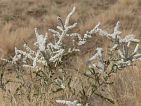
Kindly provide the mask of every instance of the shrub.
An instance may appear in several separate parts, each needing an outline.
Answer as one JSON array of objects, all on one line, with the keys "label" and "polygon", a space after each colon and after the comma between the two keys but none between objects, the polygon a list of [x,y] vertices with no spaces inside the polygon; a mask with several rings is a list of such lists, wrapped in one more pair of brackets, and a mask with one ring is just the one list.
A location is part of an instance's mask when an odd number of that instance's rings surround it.
[{"label": "shrub", "polygon": [[[139,44],[140,40],[136,39],[135,40],[135,36],[130,34],[124,37],[119,36],[123,33],[119,29],[119,22],[115,25],[113,33],[108,33],[107,31],[100,29],[100,22],[93,28],[89,31],[86,32],[83,36],[77,33],[71,31],[77,26],[77,22],[70,25],[70,19],[72,15],[73,15],[75,11],[75,6],[66,18],[64,23],[61,17],[57,17],[59,24],[56,29],[49,29],[49,32],[51,32],[54,39],[54,41],[48,40],[48,34],[43,35],[38,33],[37,28],[35,28],[36,40],[34,44],[37,48],[35,50],[31,49],[27,44],[24,44],[25,52],[24,50],[20,50],[15,47],[15,56],[11,60],[1,59],[7,62],[16,65],[22,64],[22,68],[24,67],[28,68],[32,68],[31,73],[35,73],[34,79],[36,79],[34,83],[29,87],[34,88],[30,91],[36,90],[34,91],[39,92],[35,95],[39,94],[43,95],[45,91],[48,93],[53,92],[57,92],[61,90],[65,90],[67,87],[73,92],[70,84],[74,75],[68,76],[68,72],[66,72],[62,69],[56,69],[62,61],[63,64],[62,58],[67,55],[71,54],[74,52],[80,52],[79,46],[84,45],[87,41],[87,39],[90,39],[98,34],[103,38],[107,38],[111,41],[111,46],[108,50],[108,54],[103,51],[105,50],[100,47],[96,48],[96,54],[87,60],[88,66],[86,72],[81,74],[82,77],[87,80],[88,84],[86,86],[81,83],[78,87],[81,88],[79,92],[81,96],[80,97],[83,104],[87,104],[87,100],[94,94],[95,94],[112,103],[115,103],[110,99],[96,92],[106,85],[112,84],[110,79],[111,75],[119,70],[122,70],[127,67],[133,65],[133,61],[141,60],[141,54],[138,53]],[[22,80],[21,85],[16,89],[16,93],[24,87],[26,88],[30,85],[25,84],[24,76],[22,71],[19,79]],[[73,102],[61,100],[57,101],[57,102],[69,105],[70,106],[81,106],[75,101]],[[71,45],[66,45],[68,44],[63,42],[68,36],[71,40]],[[78,88],[73,88],[74,92]],[[17,72],[19,76],[19,67]],[[34,86],[39,83],[38,87]],[[52,92],[48,90],[53,89]],[[29,93],[28,98],[30,97]],[[76,93],[71,93],[74,94]]]},{"label": "shrub", "polygon": [[[69,53],[76,52],[80,51],[79,50],[79,49],[75,47],[85,44],[87,38],[91,38],[93,34],[94,34],[97,29],[97,26],[91,30],[85,33],[83,38],[81,38],[81,35],[77,33],[71,33],[71,30],[76,27],[77,23],[72,23],[74,24],[70,25],[69,26],[70,18],[73,14],[75,11],[75,6],[71,12],[70,12],[66,18],[65,22],[63,23],[62,19],[59,17],[57,18],[59,22],[59,26],[55,27],[57,28],[57,30],[51,29],[49,29],[49,32],[51,32],[54,38],[54,41],[48,41],[48,36],[47,32],[46,35],[40,35],[37,30],[37,28],[35,28],[36,40],[37,40],[34,44],[37,48],[36,50],[32,50],[27,44],[24,44],[24,47],[26,51],[18,50],[15,46],[15,55],[12,59],[11,63],[16,64],[17,61],[22,60],[23,63],[27,63],[27,65],[25,64],[22,65],[25,67],[37,68],[38,67],[37,63],[42,64],[46,66],[50,65],[51,64],[55,64],[55,66],[60,62],[61,62],[63,56]],[[67,44],[64,44],[63,41],[67,37],[71,37],[72,39],[72,47],[66,47]],[[26,62],[29,60],[33,61],[32,62],[32,64],[30,65]],[[78,41],[76,45],[75,44],[75,37],[79,38],[78,39]]]}]

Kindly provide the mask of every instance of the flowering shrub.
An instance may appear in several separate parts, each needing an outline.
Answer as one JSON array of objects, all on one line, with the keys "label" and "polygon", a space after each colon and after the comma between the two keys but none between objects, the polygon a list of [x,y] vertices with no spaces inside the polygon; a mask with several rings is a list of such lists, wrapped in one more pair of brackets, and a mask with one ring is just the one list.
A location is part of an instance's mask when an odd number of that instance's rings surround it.
[{"label": "flowering shrub", "polygon": [[[70,19],[70,17],[74,14],[75,10],[75,6],[71,12],[70,12],[66,18],[65,22],[63,23],[62,19],[59,17],[57,18],[59,22],[60,25],[56,27],[57,29],[58,30],[50,29],[47,31],[51,32],[54,38],[54,40],[53,42],[48,40],[48,36],[47,32],[46,35],[42,35],[38,33],[37,28],[35,28],[36,39],[37,41],[33,44],[38,47],[36,51],[31,49],[27,44],[24,44],[24,47],[26,51],[18,50],[15,46],[15,55],[12,59],[12,61],[7,60],[5,59],[1,59],[16,65],[17,60],[18,61],[21,61],[21,59],[23,63],[26,63],[22,65],[25,67],[36,68],[38,67],[37,63],[42,64],[47,66],[48,65],[51,63],[55,63],[55,67],[59,61],[60,63],[62,58],[62,57],[68,53],[76,52],[81,51],[77,48],[75,47],[82,45],[86,43],[87,39],[92,37],[92,35],[98,31],[98,26],[101,24],[96,25],[92,30],[86,32],[83,37],[78,33],[74,33],[68,32],[72,29],[76,27],[77,23],[75,23],[71,25],[69,25]],[[73,38],[72,43],[73,47],[64,47],[63,41],[67,35],[67,37],[71,37]],[[76,42],[74,38],[78,38],[78,40],[77,45],[73,44]],[[27,63],[28,60],[31,60],[32,62],[32,64]]]},{"label": "flowering shrub", "polygon": [[[119,56],[117,60],[114,61],[116,61],[115,66],[116,64],[117,68],[121,68],[131,65],[134,61],[139,60],[141,60],[141,54],[138,53],[139,44],[140,40],[139,39],[135,39],[135,35],[129,34],[131,35],[128,35],[123,38],[120,37],[120,36],[122,32],[119,31],[119,22],[117,22],[116,27],[115,25],[114,32],[111,34],[110,34],[107,32],[99,28],[97,28],[97,32],[102,36],[106,36],[108,38],[112,41],[112,48],[111,46],[110,51],[114,56],[114,53],[117,52],[118,57]],[[97,52],[93,57],[88,60],[90,61],[94,60],[98,57],[99,58],[99,62],[97,66],[100,70],[105,71],[105,66],[106,68],[104,61],[105,60],[103,56],[103,49],[101,48],[96,48]],[[131,49],[133,42],[136,45],[134,50],[131,53]],[[97,67],[94,65],[93,63],[93,67]],[[112,51],[116,51],[114,52]],[[111,61],[110,59],[109,61]]]},{"label": "flowering shrub", "polygon": [[[130,34],[126,36],[123,39],[120,35],[123,33],[120,31],[119,32],[119,28],[120,26],[118,21],[116,25],[114,28],[114,32],[112,33],[111,34],[106,31],[103,30],[98,27],[97,28],[96,32],[103,37],[105,36],[106,37],[112,42],[111,47],[112,48],[108,48],[108,54],[106,53],[104,53],[104,49],[102,48],[97,48],[96,50],[96,54],[93,55],[88,61],[91,72],[87,72],[86,74],[92,74],[96,77],[98,77],[98,85],[96,86],[101,86],[102,84],[109,83],[107,82],[111,75],[113,73],[117,71],[132,65],[134,61],[141,60],[141,55],[139,52],[138,54],[139,44],[140,40],[139,39],[135,39],[135,35]],[[98,76],[95,76],[96,75]]]},{"label": "flowering shrub", "polygon": [[[80,96],[84,96],[88,99],[91,95],[95,94],[100,96],[105,99],[113,103],[114,102],[110,99],[105,97],[97,93],[98,90],[105,85],[111,84],[110,80],[111,74],[116,72],[117,71],[132,65],[134,61],[141,60],[141,54],[138,53],[139,45],[140,40],[135,38],[135,36],[130,34],[124,37],[120,36],[122,33],[119,29],[120,26],[118,21],[114,29],[113,33],[109,33],[106,31],[101,29],[100,27],[100,23],[99,23],[93,28],[89,31],[88,31],[83,35],[80,34],[75,32],[72,32],[72,29],[76,27],[78,23],[72,23],[74,24],[70,25],[70,19],[72,15],[73,15],[75,11],[75,6],[70,13],[69,13],[64,23],[60,17],[57,18],[60,24],[56,27],[56,31],[55,29],[51,29],[47,30],[52,33],[51,34],[54,39],[53,41],[49,40],[47,32],[45,35],[43,35],[38,33],[38,29],[36,28],[35,27],[36,42],[33,44],[36,46],[36,50],[31,49],[27,44],[24,44],[25,52],[24,50],[20,50],[15,47],[15,55],[11,60],[3,59],[1,60],[3,60],[16,65],[19,61],[22,62],[22,66],[39,70],[35,73],[35,77],[36,81],[40,81],[40,85],[41,85],[45,88],[44,92],[41,88],[40,92],[41,94],[45,92],[47,92],[46,89],[48,90],[52,89],[52,92],[56,92],[67,89],[67,85],[70,91],[72,91],[72,87],[70,85],[73,76],[72,75],[69,79],[67,72],[62,72],[65,70],[58,70],[60,69],[54,71],[53,69],[49,68],[51,64],[52,65],[57,68],[58,64],[58,63],[62,62],[62,59],[65,55],[80,51],[79,46],[84,45],[87,41],[88,38],[89,40],[93,36],[97,34],[104,38],[104,37],[108,38],[111,42],[111,46],[108,50],[108,54],[105,53],[103,48],[99,47],[96,48],[96,53],[89,59],[88,60],[88,65],[87,69],[85,73],[82,74],[86,76],[86,79],[90,79],[87,88],[91,90],[88,90],[82,86],[80,87],[82,91],[78,92],[82,95]],[[56,102],[68,105],[69,106],[82,106],[76,101],[72,102],[70,101],[60,100],[56,100]],[[65,37],[69,37],[73,40],[71,41],[72,45],[67,47],[66,46],[66,45],[63,41],[67,38]],[[21,85],[22,86],[18,87],[16,91],[18,91],[24,86],[28,87],[22,83],[26,80],[23,80]],[[74,92],[78,88],[73,88]],[[91,91],[90,92],[87,96],[87,91]],[[54,91],[55,86],[57,90]],[[43,68],[41,67],[46,66]],[[85,104],[87,103],[86,101]]]}]

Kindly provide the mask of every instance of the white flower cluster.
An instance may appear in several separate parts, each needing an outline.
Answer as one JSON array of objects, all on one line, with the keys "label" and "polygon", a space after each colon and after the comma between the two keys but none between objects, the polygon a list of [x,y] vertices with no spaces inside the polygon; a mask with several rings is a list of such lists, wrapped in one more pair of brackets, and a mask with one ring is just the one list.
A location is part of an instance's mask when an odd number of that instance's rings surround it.
[{"label": "white flower cluster", "polygon": [[[35,28],[36,40],[35,45],[37,46],[37,50],[33,50],[25,44],[24,45],[24,49],[25,47],[26,51],[18,50],[19,49],[15,48],[15,55],[12,59],[11,61],[4,59],[2,59],[2,60],[16,64],[17,61],[22,60],[24,64],[23,66],[34,68],[38,67],[37,63],[42,63],[40,64],[46,65],[51,62],[55,63],[60,62],[61,62],[62,56],[67,52],[69,53],[79,51],[79,49],[74,48],[76,47],[70,48],[68,49],[63,47],[63,45],[62,41],[63,41],[65,36],[70,36],[74,35],[73,33],[69,34],[68,35],[68,31],[76,27],[77,23],[70,25],[69,26],[70,18],[73,14],[75,11],[75,6],[71,12],[70,12],[66,18],[65,22],[64,24],[62,20],[59,16],[58,19],[61,25],[57,26],[57,30],[51,29],[48,30],[51,32],[54,37],[54,42],[49,42],[48,38],[48,34],[44,35],[38,33],[37,28]],[[27,62],[28,60],[32,61],[32,64],[30,66]],[[74,40],[73,41],[74,43]]]},{"label": "white flower cluster", "polygon": [[56,100],[57,103],[66,104],[68,106],[83,106],[79,103],[78,102],[77,100],[75,100],[72,102],[73,101],[60,100]]},{"label": "white flower cluster", "polygon": [[[96,25],[96,27],[91,30],[86,32],[83,37],[78,33],[70,33],[69,31],[74,28],[76,27],[77,23],[73,23],[72,25],[69,25],[70,21],[70,17],[74,14],[75,10],[75,6],[66,18],[65,22],[63,23],[62,19],[59,17],[57,18],[60,23],[56,28],[58,30],[50,29],[47,31],[51,32],[54,38],[54,42],[50,42],[48,39],[48,35],[47,32],[45,36],[41,34],[38,33],[37,28],[35,28],[36,40],[35,45],[37,46],[37,50],[33,50],[25,44],[24,45],[24,49],[25,47],[26,51],[18,50],[19,49],[15,48],[15,55],[12,59],[12,61],[6,60],[7,59],[2,59],[2,60],[16,64],[17,61],[21,60],[26,64],[22,65],[26,67],[36,68],[38,67],[37,63],[41,64],[46,65],[51,62],[56,64],[59,62],[61,62],[62,57],[65,53],[69,53],[81,51],[75,47],[78,46],[82,45],[86,43],[87,38],[91,38],[94,33],[96,33],[98,25]],[[72,44],[73,42],[73,47],[68,48],[68,49],[63,46],[64,45],[62,41],[63,41],[65,37],[73,37]],[[77,37],[78,39],[77,45],[75,45],[76,40],[75,42],[74,38]],[[32,61],[32,64],[29,65],[28,60]]]},{"label": "white flower cluster", "polygon": [[89,31],[85,31],[87,32],[83,35],[83,39],[80,34],[76,33],[71,34],[74,36],[77,36],[79,40],[78,44],[79,46],[85,44],[87,41],[87,39],[92,37],[94,33],[95,34],[97,31],[99,30],[97,30],[100,24],[99,22],[94,28]]},{"label": "white flower cluster", "polygon": [[[131,35],[128,35],[123,38],[120,36],[122,33],[119,29],[120,25],[119,24],[119,20],[114,28],[114,32],[112,33],[111,34],[106,31],[99,28],[100,24],[98,25],[96,30],[94,31],[97,33],[102,36],[106,36],[107,38],[111,39],[112,43],[113,46],[111,47],[110,51],[118,50],[117,51],[120,57],[118,61],[117,60],[117,64],[119,68],[128,66],[132,64],[132,62],[136,61],[137,60],[141,60],[141,54],[138,53],[139,45],[140,40],[139,39],[135,39],[135,35],[129,34]],[[95,59],[97,58],[99,63],[90,65],[91,66],[99,69],[100,70],[104,71],[106,69],[104,68],[106,64],[105,65],[103,54],[103,49],[101,48],[97,48],[96,51],[97,51],[95,55],[90,58],[89,61],[97,60]],[[132,45],[136,45],[133,51],[131,48],[134,46]]]},{"label": "white flower cluster", "polygon": [[97,65],[93,64],[91,65],[95,68],[97,68],[101,71],[104,71],[105,70],[104,67],[105,69],[104,65],[105,67],[104,62],[103,49],[101,48],[97,48],[96,50],[96,54],[89,59],[89,61],[97,60],[96,59],[97,57],[99,61],[98,61]]},{"label": "white flower cluster", "polygon": [[[37,28],[35,28],[36,40],[35,45],[37,46],[37,50],[33,50],[25,44],[24,45],[24,49],[25,47],[26,51],[18,50],[19,49],[15,48],[15,55],[12,59],[12,61],[7,60],[5,59],[1,59],[9,62],[14,63],[14,65],[17,61],[22,60],[24,64],[23,66],[35,68],[39,66],[37,64],[49,65],[47,64],[52,63],[58,64],[56,63],[61,62],[62,56],[68,53],[70,53],[80,51],[80,50],[75,47],[77,47],[86,43],[88,38],[90,38],[97,33],[102,36],[105,36],[111,40],[113,44],[112,48],[110,50],[112,51],[116,49],[118,49],[118,52],[121,58],[118,62],[118,64],[123,65],[129,65],[134,61],[139,59],[140,61],[141,59],[141,54],[139,54],[137,53],[139,46],[139,44],[140,40],[134,38],[134,35],[127,35],[127,36],[123,38],[120,36],[122,33],[119,29],[120,26],[118,21],[116,25],[114,28],[114,29],[113,33],[109,33],[106,31],[98,27],[100,27],[100,23],[97,24],[94,28],[89,31],[85,31],[87,32],[82,36],[78,33],[71,33],[71,31],[70,30],[76,27],[77,23],[73,23],[72,25],[68,25],[70,24],[70,17],[74,14],[75,10],[75,6],[66,18],[65,22],[63,23],[62,19],[59,17],[57,18],[59,22],[59,24],[56,28],[56,30],[52,29],[47,30],[53,35],[54,39],[54,41],[49,41],[48,36],[48,34],[44,35],[38,33]],[[102,70],[104,70],[104,61],[103,52],[102,48],[97,48],[97,53],[89,60],[91,61],[96,59],[97,56],[99,59],[98,65],[92,65]],[[73,38],[72,43],[73,47],[67,48],[64,45],[63,41],[65,38],[66,37],[71,37]],[[131,51],[129,47],[132,43],[135,43],[137,45],[132,53],[129,52]],[[78,40],[78,42],[75,41],[75,36]],[[28,60],[30,60],[30,64],[31,63],[29,66]]]}]

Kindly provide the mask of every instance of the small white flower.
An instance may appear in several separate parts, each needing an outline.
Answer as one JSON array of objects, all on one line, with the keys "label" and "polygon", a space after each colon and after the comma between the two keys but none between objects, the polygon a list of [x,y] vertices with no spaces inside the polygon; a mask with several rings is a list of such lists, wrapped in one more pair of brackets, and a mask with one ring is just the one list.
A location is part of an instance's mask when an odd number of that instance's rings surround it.
[{"label": "small white flower", "polygon": [[57,103],[66,104],[68,106],[83,106],[79,103],[78,102],[77,100],[72,101],[74,102],[63,100],[56,100]]}]

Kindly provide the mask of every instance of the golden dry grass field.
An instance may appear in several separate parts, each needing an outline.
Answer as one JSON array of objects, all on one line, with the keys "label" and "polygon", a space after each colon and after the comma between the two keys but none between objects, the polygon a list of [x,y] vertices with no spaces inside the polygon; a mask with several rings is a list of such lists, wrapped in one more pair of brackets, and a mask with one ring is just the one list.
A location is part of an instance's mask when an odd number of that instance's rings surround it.
[{"label": "golden dry grass field", "polygon": [[[131,33],[135,34],[137,38],[141,40],[141,0],[0,0],[0,57],[5,58],[10,57],[14,52],[14,47],[22,48],[23,43],[25,42],[31,45],[35,39],[34,28],[37,27],[41,33],[45,33],[48,28],[54,28],[57,23],[57,16],[61,16],[64,20],[66,16],[75,5],[76,11],[72,18],[72,22],[74,21],[78,22],[78,26],[75,30],[82,34],[86,31],[92,28],[100,21],[104,30],[112,31],[117,21],[120,21],[121,25],[121,30],[123,31],[123,35],[129,34]],[[137,62],[135,66],[127,68],[123,71],[119,71],[116,75],[113,75],[112,80],[115,83],[107,88],[107,92],[109,92],[109,96],[115,101],[115,104],[112,104],[104,100],[98,96],[94,96],[88,100],[89,106],[141,106],[141,62]],[[64,95],[70,100],[76,97],[68,93],[69,91],[67,90],[62,93],[56,94],[51,96],[48,94],[45,95],[44,98],[37,98],[32,101],[28,101],[24,94],[23,97],[17,97],[13,94],[8,92],[4,93],[1,89],[0,91],[0,106],[64,106],[54,103],[53,98],[57,98],[59,94],[59,96]],[[70,67],[70,69],[74,67],[68,72],[79,82],[76,78],[83,79],[83,76],[79,75],[79,71],[85,71],[84,70],[86,66],[83,61],[88,59],[95,49],[96,45],[100,45],[104,44],[104,48],[108,45],[108,41],[102,40],[98,37],[93,37],[83,48],[82,46],[82,51],[79,56],[75,57],[72,61],[66,62],[66,67]],[[6,75],[7,78],[15,79],[15,74],[9,65],[3,69],[7,71],[11,74]],[[11,84],[12,85],[8,85],[8,89],[13,89],[13,93],[16,86]],[[141,45],[138,50],[141,52]],[[77,72],[72,71],[75,69],[78,70]],[[34,95],[30,95],[30,99]],[[32,83],[32,80],[27,82]],[[10,97],[12,99],[10,102]],[[44,100],[46,99],[50,102]],[[0,64],[2,66],[1,61]]]}]

